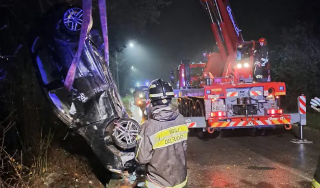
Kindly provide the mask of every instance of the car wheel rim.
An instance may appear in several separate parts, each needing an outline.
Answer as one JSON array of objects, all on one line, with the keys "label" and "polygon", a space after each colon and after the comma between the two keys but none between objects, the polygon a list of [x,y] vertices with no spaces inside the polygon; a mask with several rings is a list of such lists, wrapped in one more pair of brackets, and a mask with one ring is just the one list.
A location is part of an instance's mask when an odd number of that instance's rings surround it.
[{"label": "car wheel rim", "polygon": [[138,135],[140,128],[139,124],[131,120],[126,120],[116,123],[116,125],[114,131],[114,138],[119,142],[124,144],[131,145],[136,143],[136,139]]},{"label": "car wheel rim", "polygon": [[83,18],[83,10],[79,8],[73,7],[75,8],[71,8],[66,11],[63,18],[65,27],[70,30],[73,31],[79,31],[81,29]]}]

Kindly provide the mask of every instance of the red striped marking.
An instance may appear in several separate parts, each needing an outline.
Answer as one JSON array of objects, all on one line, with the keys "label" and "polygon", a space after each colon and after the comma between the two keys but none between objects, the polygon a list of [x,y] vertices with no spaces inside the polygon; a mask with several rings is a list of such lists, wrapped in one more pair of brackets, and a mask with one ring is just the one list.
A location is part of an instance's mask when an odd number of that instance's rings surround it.
[{"label": "red striped marking", "polygon": [[262,95],[262,92],[260,91],[250,91],[250,95],[253,96],[258,96]]},{"label": "red striped marking", "polygon": [[147,99],[146,104],[147,107],[151,106],[150,105],[150,99]]},{"label": "red striped marking", "polygon": [[305,103],[306,99],[306,96],[300,96],[299,99],[299,108],[300,114],[306,114],[306,101]]},{"label": "red striped marking", "polygon": [[197,124],[195,122],[191,122],[188,126],[190,128],[191,128]]},{"label": "red striped marking", "polygon": [[237,93],[238,92],[233,92],[230,96],[230,97],[234,97]]},{"label": "red striped marking", "polygon": [[306,111],[300,107],[299,106],[300,113],[305,114],[306,114]]},{"label": "red striped marking", "polygon": [[301,105],[306,106],[306,104],[304,100],[300,97],[299,96],[299,101]]},{"label": "red striped marking", "polygon": [[[271,125],[275,125],[288,124],[289,121],[290,123],[290,119],[286,119],[280,120],[280,118],[279,118],[275,120],[258,120],[246,121],[242,121],[224,122],[214,122],[210,124],[210,127],[222,127],[220,128],[227,127],[245,127],[249,125],[250,126],[256,126]],[[251,122],[252,124],[249,123]],[[240,125],[242,126],[237,126]],[[268,121],[270,122],[267,122]]]}]

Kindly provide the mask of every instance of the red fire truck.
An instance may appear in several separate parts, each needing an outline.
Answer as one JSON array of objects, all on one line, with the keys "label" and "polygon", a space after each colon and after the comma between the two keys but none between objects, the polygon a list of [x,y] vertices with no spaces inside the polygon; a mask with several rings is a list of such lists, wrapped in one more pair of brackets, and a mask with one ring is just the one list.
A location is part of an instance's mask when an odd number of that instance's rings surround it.
[{"label": "red fire truck", "polygon": [[[177,70],[171,72],[171,82],[178,87],[174,91],[175,95],[178,99],[178,106],[180,113],[187,117],[193,117],[189,124],[189,128],[197,128],[200,135],[207,131],[211,133],[217,130],[226,129],[249,128],[264,128],[269,127],[284,126],[288,129],[291,128],[291,115],[285,115],[280,107],[280,97],[286,95],[286,87],[284,82],[271,82],[269,71],[262,79],[255,80],[255,65],[257,61],[257,55],[260,45],[258,41],[244,41],[240,30],[237,24],[228,0],[199,0],[208,14],[211,22],[211,26],[219,51],[213,53],[205,54],[205,61],[200,63],[192,63],[186,60],[182,61]],[[194,121],[195,117],[199,117],[197,121]]]}]

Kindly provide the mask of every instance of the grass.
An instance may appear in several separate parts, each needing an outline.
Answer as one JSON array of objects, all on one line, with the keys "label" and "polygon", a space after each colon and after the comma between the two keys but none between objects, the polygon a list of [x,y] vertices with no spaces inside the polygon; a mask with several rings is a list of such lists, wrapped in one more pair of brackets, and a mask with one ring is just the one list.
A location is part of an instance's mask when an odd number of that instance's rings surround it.
[{"label": "grass", "polygon": [[309,127],[313,129],[320,130],[320,114],[316,113],[308,113],[307,116],[307,127]]}]

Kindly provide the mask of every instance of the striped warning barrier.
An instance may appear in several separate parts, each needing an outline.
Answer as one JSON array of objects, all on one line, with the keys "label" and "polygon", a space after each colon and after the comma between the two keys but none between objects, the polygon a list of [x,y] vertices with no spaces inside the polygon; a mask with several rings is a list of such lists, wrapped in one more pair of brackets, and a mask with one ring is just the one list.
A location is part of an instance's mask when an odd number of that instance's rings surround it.
[{"label": "striped warning barrier", "polygon": [[149,108],[151,103],[150,99],[147,99],[146,102],[146,107],[148,107]]},{"label": "striped warning barrier", "polygon": [[299,96],[299,100],[298,98],[299,102],[299,113],[302,114],[306,114],[306,96]]}]

